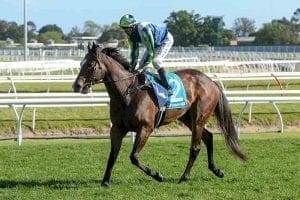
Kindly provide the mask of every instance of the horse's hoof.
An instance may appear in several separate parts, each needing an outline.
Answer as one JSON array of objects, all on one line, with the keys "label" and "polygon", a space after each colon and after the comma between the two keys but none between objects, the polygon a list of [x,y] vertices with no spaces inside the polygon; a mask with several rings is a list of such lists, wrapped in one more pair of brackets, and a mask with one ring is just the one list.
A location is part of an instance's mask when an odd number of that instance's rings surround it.
[{"label": "horse's hoof", "polygon": [[210,171],[212,171],[214,175],[220,178],[223,178],[224,177],[224,173],[219,169],[217,168],[213,165],[208,167]]},{"label": "horse's hoof", "polygon": [[102,181],[101,186],[104,187],[108,187],[109,186],[109,182],[107,181]]},{"label": "horse's hoof", "polygon": [[159,182],[163,182],[163,176],[159,173],[157,172],[155,176],[154,175],[155,180],[157,180]]},{"label": "horse's hoof", "polygon": [[219,169],[214,170],[213,172],[217,177],[222,178],[224,177],[224,173]]},{"label": "horse's hoof", "polygon": [[182,176],[179,181],[178,184],[183,183],[181,182],[185,182],[189,179],[185,176]]}]

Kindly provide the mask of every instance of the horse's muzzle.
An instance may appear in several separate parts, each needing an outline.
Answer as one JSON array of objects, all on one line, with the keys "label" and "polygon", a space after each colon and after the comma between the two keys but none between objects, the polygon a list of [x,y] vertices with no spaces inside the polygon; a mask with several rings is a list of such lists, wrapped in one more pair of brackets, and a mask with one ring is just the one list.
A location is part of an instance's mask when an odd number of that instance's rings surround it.
[{"label": "horse's muzzle", "polygon": [[76,82],[74,82],[72,86],[73,87],[73,91],[76,92],[84,94],[90,93],[92,91],[91,86],[91,84],[86,84],[82,85]]},{"label": "horse's muzzle", "polygon": [[74,92],[81,92],[81,87],[82,89],[81,85],[76,82],[74,82],[72,86]]}]

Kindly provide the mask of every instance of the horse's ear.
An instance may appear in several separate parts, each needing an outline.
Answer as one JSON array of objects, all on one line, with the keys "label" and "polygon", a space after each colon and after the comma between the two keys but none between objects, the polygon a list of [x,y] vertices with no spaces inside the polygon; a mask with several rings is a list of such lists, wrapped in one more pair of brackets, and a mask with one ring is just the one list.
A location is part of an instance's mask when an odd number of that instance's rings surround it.
[{"label": "horse's ear", "polygon": [[95,51],[97,49],[97,45],[93,40],[93,45],[92,47]]},{"label": "horse's ear", "polygon": [[88,47],[87,45],[88,48],[88,50],[89,52],[92,48],[91,42],[88,42]]}]

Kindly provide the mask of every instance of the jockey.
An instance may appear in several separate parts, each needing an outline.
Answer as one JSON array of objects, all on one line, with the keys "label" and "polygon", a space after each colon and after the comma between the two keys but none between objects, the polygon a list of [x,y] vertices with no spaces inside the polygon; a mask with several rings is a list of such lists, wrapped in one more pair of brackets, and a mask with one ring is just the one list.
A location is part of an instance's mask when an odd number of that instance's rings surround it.
[{"label": "jockey", "polygon": [[[168,31],[166,27],[162,27],[148,22],[138,22],[133,15],[127,14],[120,19],[120,27],[125,31],[128,36],[130,46],[131,50],[131,62],[132,70],[136,70],[141,69],[147,67],[152,64],[156,70],[157,70],[163,85],[168,91],[168,95],[172,95],[172,90],[167,80],[164,68],[163,69],[161,65],[164,59],[167,55],[173,44],[173,36]],[[139,50],[139,43],[143,44],[147,48],[140,62],[138,62]]]}]

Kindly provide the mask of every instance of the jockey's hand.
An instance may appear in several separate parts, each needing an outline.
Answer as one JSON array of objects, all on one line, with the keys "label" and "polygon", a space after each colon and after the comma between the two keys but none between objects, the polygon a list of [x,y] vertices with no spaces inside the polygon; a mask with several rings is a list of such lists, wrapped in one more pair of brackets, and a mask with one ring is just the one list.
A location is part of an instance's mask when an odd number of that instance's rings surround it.
[{"label": "jockey's hand", "polygon": [[145,71],[149,70],[152,66],[151,64],[148,64],[143,67],[143,71]]},{"label": "jockey's hand", "polygon": [[139,63],[138,62],[134,69],[140,72],[144,71],[150,68],[152,66],[149,64],[146,65]]},{"label": "jockey's hand", "polygon": [[143,73],[144,69],[142,68],[135,70],[139,73]]},{"label": "jockey's hand", "polygon": [[140,68],[140,66],[138,62],[135,66],[131,67],[128,71],[132,73],[135,71],[141,71],[139,70],[143,68]]},{"label": "jockey's hand", "polygon": [[138,63],[137,63],[134,68],[134,70],[139,70],[141,67],[142,66]]}]

